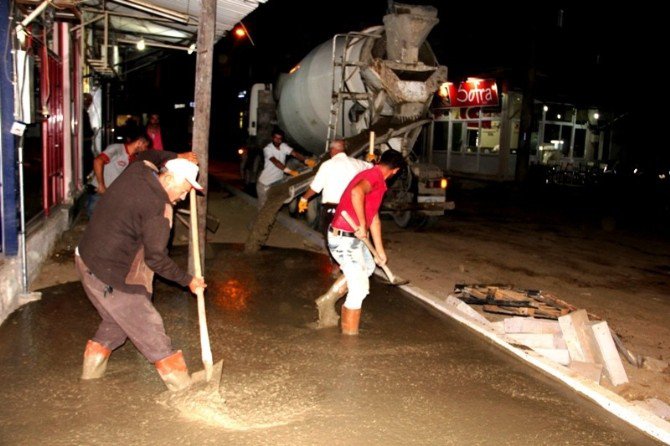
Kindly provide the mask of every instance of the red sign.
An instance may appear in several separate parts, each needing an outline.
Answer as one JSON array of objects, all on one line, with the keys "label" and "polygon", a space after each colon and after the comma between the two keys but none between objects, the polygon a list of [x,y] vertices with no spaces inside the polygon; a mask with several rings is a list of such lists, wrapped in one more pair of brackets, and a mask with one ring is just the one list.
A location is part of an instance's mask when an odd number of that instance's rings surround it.
[{"label": "red sign", "polygon": [[497,85],[494,79],[469,79],[461,83],[457,86],[450,82],[446,82],[440,86],[439,91],[444,106],[449,107],[478,107],[499,106],[499,99]]}]

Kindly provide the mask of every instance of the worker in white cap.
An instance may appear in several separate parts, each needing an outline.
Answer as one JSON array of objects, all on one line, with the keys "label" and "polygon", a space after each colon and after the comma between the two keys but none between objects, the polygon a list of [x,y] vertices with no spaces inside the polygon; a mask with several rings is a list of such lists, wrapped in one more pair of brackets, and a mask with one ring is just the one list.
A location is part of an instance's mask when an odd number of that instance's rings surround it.
[{"label": "worker in white cap", "polygon": [[198,166],[186,159],[176,158],[166,162],[162,173],[149,161],[134,162],[119,176],[102,197],[76,249],[75,264],[86,294],[102,318],[97,331],[87,344],[84,355],[82,379],[87,380],[103,377],[111,351],[123,345],[128,338],[150,362],[154,363],[167,388],[174,391],[190,386],[190,377],[181,351],[175,351],[164,327],[162,318],[151,302],[153,277],[155,273],[184,287],[188,286],[191,292],[207,287],[203,278],[192,276],[178,266],[168,255],[167,247],[173,220],[173,205],[186,197],[192,188],[203,190],[197,180]]}]

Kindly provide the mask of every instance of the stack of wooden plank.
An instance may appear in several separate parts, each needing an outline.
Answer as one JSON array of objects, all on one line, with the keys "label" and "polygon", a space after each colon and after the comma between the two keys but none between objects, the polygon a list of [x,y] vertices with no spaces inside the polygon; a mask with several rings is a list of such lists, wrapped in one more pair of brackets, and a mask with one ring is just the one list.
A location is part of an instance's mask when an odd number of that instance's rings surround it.
[{"label": "stack of wooden plank", "polygon": [[507,285],[470,285],[458,284],[454,290],[454,296],[469,304],[483,305],[484,312],[522,316],[531,316],[536,318],[555,319],[576,309],[564,301],[543,293],[538,290],[520,290]]},{"label": "stack of wooden plank", "polygon": [[580,375],[599,383],[603,372],[612,384],[616,386],[629,382],[618,352],[620,352],[632,364],[639,366],[638,358],[625,348],[619,338],[608,326],[606,322],[555,297],[536,290],[524,290],[505,285],[456,285],[453,296],[468,304],[482,305],[484,312],[511,315],[516,317],[507,318],[494,324],[510,343],[522,345],[557,363],[567,366]]}]

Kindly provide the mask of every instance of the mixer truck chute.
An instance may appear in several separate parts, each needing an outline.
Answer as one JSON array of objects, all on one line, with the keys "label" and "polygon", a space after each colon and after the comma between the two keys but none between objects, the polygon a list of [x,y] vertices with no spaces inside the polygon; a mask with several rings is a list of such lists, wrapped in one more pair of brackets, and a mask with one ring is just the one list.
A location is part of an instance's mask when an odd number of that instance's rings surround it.
[{"label": "mixer truck chute", "polygon": [[[447,79],[447,68],[440,65],[425,38],[438,21],[436,8],[395,3],[383,20],[384,24],[358,32],[337,35],[314,49],[275,87],[274,95],[277,99],[277,122],[262,122],[261,115],[272,117],[271,113],[249,112],[258,118],[249,125],[260,133],[278,122],[291,144],[324,158],[330,141],[339,137],[347,140],[347,153],[352,156],[363,156],[369,148],[369,131],[375,131],[375,151],[396,150],[402,153],[408,161],[408,167],[391,186],[381,212],[390,213],[398,225],[405,226],[416,217],[428,218],[443,215],[445,209],[453,208],[453,203],[447,203],[442,169],[422,162],[413,154],[412,149],[423,128],[429,122],[428,109],[436,90]],[[276,213],[283,203],[290,203],[307,189],[315,172],[310,172],[277,185],[276,203],[267,203]],[[272,224],[271,212],[262,209],[255,225],[260,233],[270,233],[262,226]],[[246,247],[251,250],[265,242],[254,240],[253,230]],[[251,89],[267,96],[270,87]],[[256,143],[259,148],[268,143],[257,136]],[[252,98],[251,103],[264,101]]]}]

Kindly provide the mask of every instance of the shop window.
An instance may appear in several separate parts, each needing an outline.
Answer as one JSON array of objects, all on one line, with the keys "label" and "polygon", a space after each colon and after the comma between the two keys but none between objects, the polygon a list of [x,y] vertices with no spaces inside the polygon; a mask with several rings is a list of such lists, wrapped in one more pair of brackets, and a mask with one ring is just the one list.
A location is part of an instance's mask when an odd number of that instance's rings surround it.
[{"label": "shop window", "polygon": [[467,129],[466,139],[467,143],[466,149],[466,153],[476,153],[478,149],[479,143],[479,129]]},{"label": "shop window", "polygon": [[560,139],[561,143],[561,148],[563,155],[567,157],[570,156],[570,149],[572,141],[572,126],[568,125],[563,125],[565,126],[561,126],[561,135]]},{"label": "shop window", "polygon": [[433,146],[434,150],[447,150],[448,144],[448,122],[434,122],[433,142]]},{"label": "shop window", "polygon": [[[41,114],[37,113],[37,122],[27,126],[24,135],[23,147],[24,169],[24,192],[25,220],[29,221],[41,213],[43,209],[43,198],[44,194],[43,181],[43,149],[42,145],[43,133],[43,129],[41,121],[43,118]],[[40,69],[43,61],[37,57],[33,74],[35,80],[33,104],[41,104],[41,94]]]},{"label": "shop window", "polygon": [[452,152],[460,152],[463,144],[463,137],[462,139],[463,132],[463,123],[453,123],[452,128],[451,142]]},{"label": "shop window", "polygon": [[[539,136],[537,131],[532,131],[530,137],[530,152],[533,156],[538,154],[539,142]],[[518,146],[517,144],[517,148],[518,150]]]},{"label": "shop window", "polygon": [[492,128],[483,128],[481,132],[480,151],[483,154],[498,154],[500,149],[500,130],[498,121],[490,122]]},{"label": "shop window", "polygon": [[554,124],[546,124],[544,127],[544,134],[543,141],[539,148],[539,156],[541,156],[541,164],[551,164],[559,162],[562,156],[564,144],[560,138],[561,132],[561,126]]},{"label": "shop window", "polygon": [[583,158],[585,153],[586,131],[585,129],[575,129],[575,138],[573,148],[573,156],[576,158]]}]

